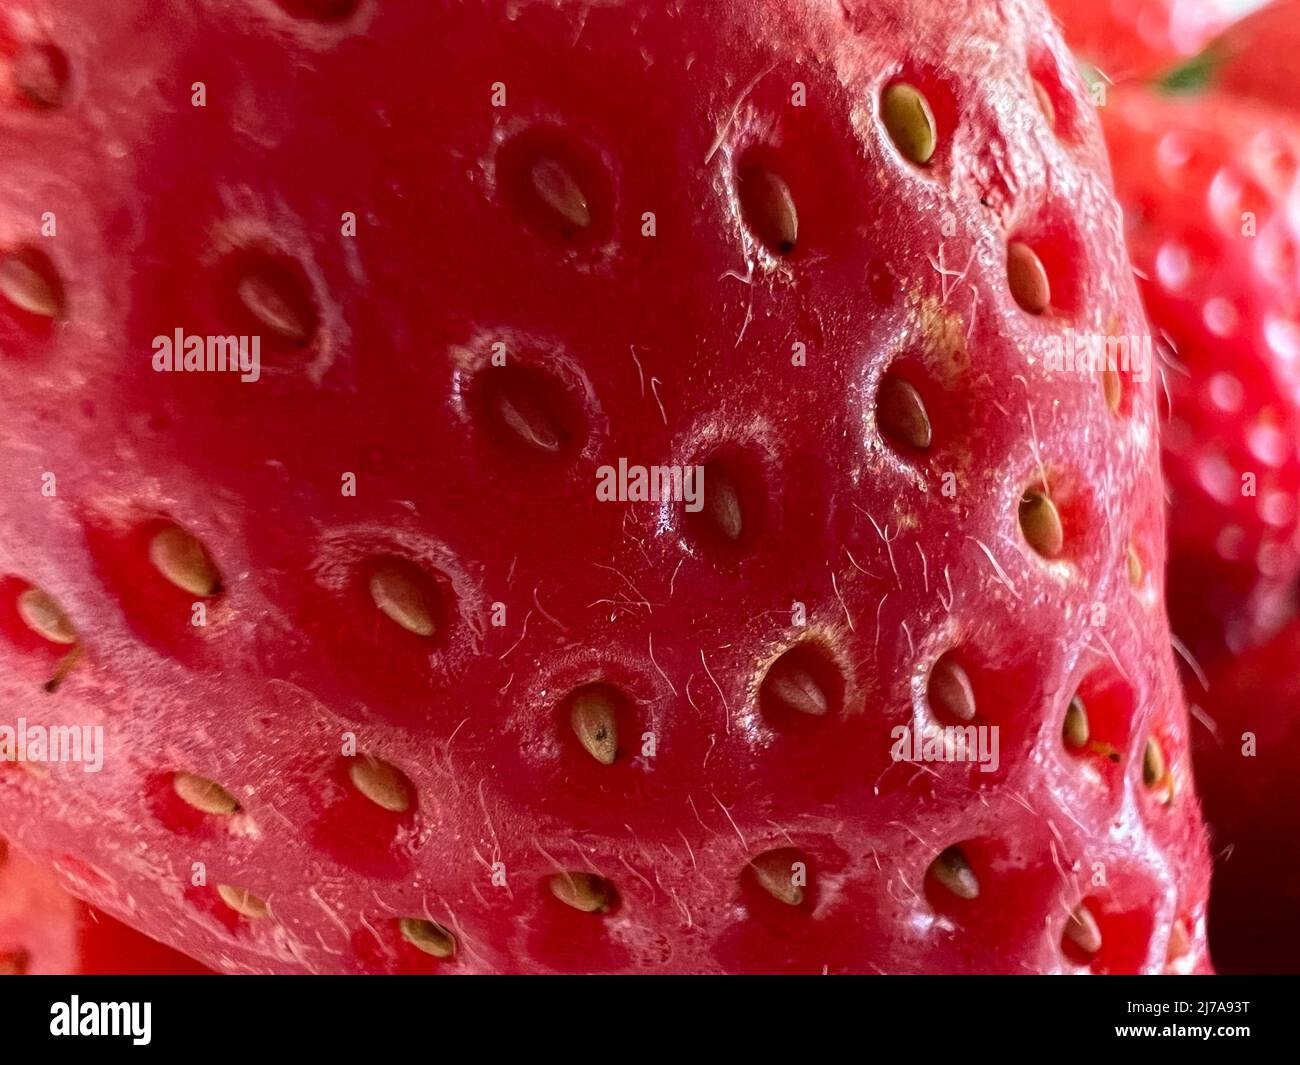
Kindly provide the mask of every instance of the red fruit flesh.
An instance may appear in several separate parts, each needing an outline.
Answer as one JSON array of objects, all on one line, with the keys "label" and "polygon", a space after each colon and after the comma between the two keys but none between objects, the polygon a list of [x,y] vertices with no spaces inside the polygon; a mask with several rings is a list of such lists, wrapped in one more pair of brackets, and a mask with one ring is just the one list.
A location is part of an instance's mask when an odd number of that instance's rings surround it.
[{"label": "red fruit flesh", "polygon": [[1136,89],[1116,93],[1101,115],[1116,167],[1116,191],[1125,209],[1129,243],[1151,321],[1168,344],[1167,384],[1171,413],[1162,441],[1171,506],[1170,607],[1174,630],[1205,665],[1262,640],[1293,612],[1293,584],[1300,565],[1297,543],[1297,500],[1300,494],[1300,271],[1300,128],[1274,112],[1218,97],[1193,102]]},{"label": "red fruit flesh", "polygon": [[[1021,0],[971,8],[921,0],[573,7],[484,3],[433,11],[365,3],[330,21],[268,4],[42,3],[41,30],[67,54],[71,88],[61,108],[0,111],[10,183],[0,201],[0,247],[42,252],[0,314],[0,572],[6,573],[0,693],[33,722],[105,726],[104,768],[0,773],[0,825],[83,868],[78,893],[217,968],[239,972],[1150,972],[1203,970],[1207,861],[1165,619],[1154,381],[1043,368],[1065,334],[1146,334],[1095,118],[1045,10]],[[258,334],[261,377],[154,371],[154,337]],[[601,500],[598,470],[620,464],[703,466],[705,506]],[[897,731],[964,722],[998,731],[999,763],[894,761]],[[81,657],[35,633],[13,604],[34,585],[65,610]],[[1089,707],[1091,746],[1067,751],[1061,727],[1076,691]],[[1155,742],[1163,771],[1144,781],[1144,754]],[[39,236],[42,211],[58,215],[57,238]]]}]

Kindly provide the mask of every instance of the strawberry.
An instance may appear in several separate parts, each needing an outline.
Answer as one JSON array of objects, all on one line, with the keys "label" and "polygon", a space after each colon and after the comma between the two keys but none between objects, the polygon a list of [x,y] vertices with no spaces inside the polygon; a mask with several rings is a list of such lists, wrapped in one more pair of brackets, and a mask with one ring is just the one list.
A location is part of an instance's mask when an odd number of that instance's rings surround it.
[{"label": "strawberry", "polygon": [[1267,5],[1231,25],[1195,55],[1165,74],[1162,85],[1169,90],[1197,94],[1209,92],[1254,99],[1294,113],[1297,109],[1298,99],[1295,82],[1295,58],[1300,47],[1300,0],[1272,0]]},{"label": "strawberry", "polygon": [[1297,571],[1297,494],[1300,490],[1300,244],[1300,129],[1278,114],[1216,96],[1192,102],[1137,88],[1115,93],[1102,112],[1107,141],[1116,164],[1116,191],[1126,211],[1129,244],[1150,318],[1172,350],[1173,365],[1165,375],[1172,414],[1163,436],[1164,464],[1171,500],[1170,607],[1174,630],[1205,664],[1262,640],[1291,614]]},{"label": "strawberry", "polygon": [[1198,716],[1211,728],[1196,750],[1196,768],[1213,837],[1216,868],[1210,904],[1209,936],[1216,964],[1224,972],[1294,973],[1300,948],[1300,931],[1295,918],[1295,900],[1300,894],[1300,854],[1293,842],[1300,831],[1300,781],[1295,770],[1300,761],[1300,683],[1294,663],[1300,650],[1300,626],[1291,625],[1265,645],[1230,663],[1212,684]]},{"label": "strawberry", "polygon": [[45,974],[191,974],[209,971],[204,967],[77,900],[63,890],[55,873],[12,849],[0,839],[0,975]]},{"label": "strawberry", "polygon": [[[1145,334],[1096,119],[1046,11],[1030,0],[959,8],[932,0],[618,5],[257,2],[87,5],[62,0],[15,24],[22,48],[58,49],[57,104],[18,98],[1,114],[11,178],[0,206],[0,470],[0,693],[35,726],[104,726],[101,771],[63,760],[1,772],[2,821],[63,868],[75,892],[214,967],[233,972],[1143,972],[1203,970],[1207,861],[1166,621],[1154,384],[1145,375],[1047,368],[1073,335]],[[221,337],[244,338],[244,373],[216,368]]]},{"label": "strawberry", "polygon": [[1049,7],[1060,21],[1066,41],[1078,56],[1101,69],[1110,80],[1121,81],[1149,78],[1172,65],[1194,57],[1241,12],[1242,0],[1048,0]]}]

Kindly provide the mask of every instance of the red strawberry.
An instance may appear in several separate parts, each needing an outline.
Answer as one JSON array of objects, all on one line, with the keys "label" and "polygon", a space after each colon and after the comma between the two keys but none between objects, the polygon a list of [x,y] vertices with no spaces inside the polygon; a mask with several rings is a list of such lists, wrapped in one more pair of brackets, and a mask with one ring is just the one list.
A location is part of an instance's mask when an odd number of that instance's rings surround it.
[{"label": "red strawberry", "polygon": [[1274,0],[1261,9],[1233,24],[1196,55],[1167,74],[1163,82],[1168,89],[1198,93],[1206,91],[1255,99],[1293,112],[1300,106],[1300,96],[1296,83],[1296,58],[1300,51],[1300,0]]},{"label": "red strawberry", "polygon": [[1300,892],[1300,851],[1293,845],[1300,828],[1300,683],[1295,661],[1300,653],[1300,627],[1290,626],[1268,644],[1242,657],[1212,684],[1200,717],[1212,725],[1213,734],[1197,747],[1196,767],[1213,836],[1216,868],[1211,899],[1209,933],[1215,960],[1221,971],[1295,973],[1300,955],[1300,929],[1294,912]]},{"label": "red strawberry", "polygon": [[1170,606],[1174,630],[1204,662],[1259,641],[1290,615],[1297,570],[1297,494],[1300,488],[1300,223],[1300,131],[1279,115],[1218,97],[1190,102],[1138,89],[1115,93],[1101,114],[1116,170],[1116,190],[1126,211],[1130,247],[1151,321],[1176,351],[1176,364],[1165,375],[1173,413],[1163,436],[1165,471],[1172,496]]},{"label": "red strawberry", "polygon": [[0,839],[0,975],[45,974],[186,974],[208,972],[204,967],[65,893],[56,874],[9,847],[5,841]]},{"label": "red strawberry", "polygon": [[[1043,368],[1068,334],[1145,333],[1095,118],[1045,10],[1028,0],[974,7],[919,0],[570,7],[494,2],[454,7],[287,3],[64,3],[22,25],[68,61],[60,106],[3,112],[9,183],[0,208],[4,359],[0,361],[0,572],[6,572],[0,692],[33,723],[105,726],[103,772],[63,763],[0,776],[34,844],[80,863],[79,893],[195,956],[230,971],[1149,971],[1202,969],[1206,859],[1163,607],[1163,529],[1152,382]],[[261,377],[153,369],[176,329],[191,337],[257,335]],[[625,466],[703,467],[703,505],[603,500],[597,488]],[[914,733],[968,723],[986,743],[982,765],[932,741],[929,761],[895,762]]]},{"label": "red strawberry", "polygon": [[1060,21],[1065,38],[1076,54],[1102,70],[1111,80],[1118,81],[1149,77],[1172,65],[1195,55],[1240,13],[1241,0],[1048,0],[1049,6]]}]

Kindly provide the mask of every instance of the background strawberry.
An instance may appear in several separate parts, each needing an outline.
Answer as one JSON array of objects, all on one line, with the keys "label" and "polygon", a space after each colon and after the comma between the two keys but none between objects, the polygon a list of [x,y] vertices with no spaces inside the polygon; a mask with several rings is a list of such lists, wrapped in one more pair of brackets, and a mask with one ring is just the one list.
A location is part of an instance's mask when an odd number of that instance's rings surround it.
[{"label": "background strawberry", "polygon": [[1162,438],[1171,505],[1169,595],[1174,630],[1205,665],[1263,639],[1293,613],[1297,554],[1297,493],[1300,489],[1300,214],[1300,130],[1278,113],[1217,96],[1191,100],[1137,88],[1114,92],[1101,115],[1116,167],[1116,189],[1125,210],[1129,244],[1148,312],[1166,344],[1170,420]]},{"label": "background strawberry", "polygon": [[158,973],[179,975],[208,972],[204,967],[65,893],[54,873],[11,848],[0,839],[0,975],[48,974],[125,974]]},{"label": "background strawberry", "polygon": [[[0,825],[54,862],[73,891],[224,971],[1185,971],[1202,969],[1206,860],[1162,603],[1163,535],[1153,383],[1043,368],[1064,333],[1144,333],[1095,118],[1045,10],[1027,1],[960,9],[930,0],[594,5],[482,4],[415,9],[340,0],[87,5],[48,0],[11,19],[10,104],[0,113],[9,177],[0,204],[0,573],[0,693],[32,722],[104,725],[104,771],[66,764],[0,773]],[[704,465],[705,508],[597,501],[596,471],[619,462]],[[259,335],[261,378],[154,372],[155,336]],[[893,729],[966,722],[1000,729],[999,767],[892,761]]]}]

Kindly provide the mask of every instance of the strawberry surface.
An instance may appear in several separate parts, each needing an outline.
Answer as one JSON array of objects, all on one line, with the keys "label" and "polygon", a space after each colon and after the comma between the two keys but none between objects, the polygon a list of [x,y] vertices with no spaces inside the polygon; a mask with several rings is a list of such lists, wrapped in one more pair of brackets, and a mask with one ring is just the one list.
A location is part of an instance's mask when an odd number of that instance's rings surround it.
[{"label": "strawberry surface", "polygon": [[[1047,12],[1035,2],[474,3],[419,6],[320,0],[88,5],[52,1],[8,5],[14,90],[0,117],[9,173],[0,202],[1,693],[30,723],[104,726],[104,766],[0,767],[0,827],[53,860],[74,892],[216,968],[233,972],[1154,972],[1203,970],[1206,856],[1163,603],[1164,542],[1153,379],[1045,368],[1067,334],[1146,334],[1095,117]],[[259,375],[155,371],[156,337],[257,336]],[[601,499],[601,470],[621,464],[702,467],[704,504]],[[896,760],[898,736],[967,723],[998,742],[998,761]]]},{"label": "strawberry surface", "polygon": [[1116,190],[1126,211],[1129,243],[1148,311],[1165,344],[1171,417],[1162,439],[1171,506],[1169,596],[1174,630],[1208,668],[1219,657],[1257,643],[1291,616],[1300,557],[1297,553],[1297,494],[1300,490],[1300,221],[1300,127],[1274,111],[1216,96],[1191,100],[1137,88],[1116,93],[1101,115],[1116,171]]}]

